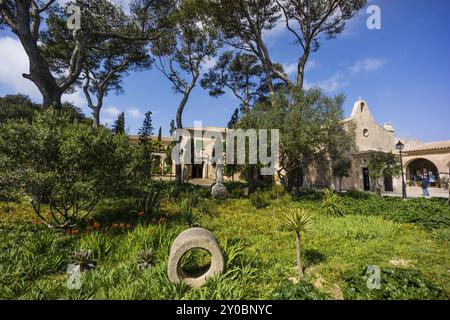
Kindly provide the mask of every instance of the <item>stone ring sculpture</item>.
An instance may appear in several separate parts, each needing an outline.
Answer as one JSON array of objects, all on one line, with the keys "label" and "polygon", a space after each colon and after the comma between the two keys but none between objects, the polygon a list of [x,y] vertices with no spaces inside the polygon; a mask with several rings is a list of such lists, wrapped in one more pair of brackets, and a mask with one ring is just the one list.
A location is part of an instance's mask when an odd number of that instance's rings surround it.
[{"label": "stone ring sculpture", "polygon": [[[170,281],[174,283],[184,282],[189,286],[195,288],[201,287],[210,278],[220,274],[224,271],[224,259],[216,238],[210,231],[202,228],[192,228],[181,233],[174,241],[171,248],[168,263],[168,276]],[[194,249],[203,249],[207,251],[211,254],[211,264],[209,270],[201,276],[193,277],[182,271],[181,264],[181,260],[184,255]]]}]

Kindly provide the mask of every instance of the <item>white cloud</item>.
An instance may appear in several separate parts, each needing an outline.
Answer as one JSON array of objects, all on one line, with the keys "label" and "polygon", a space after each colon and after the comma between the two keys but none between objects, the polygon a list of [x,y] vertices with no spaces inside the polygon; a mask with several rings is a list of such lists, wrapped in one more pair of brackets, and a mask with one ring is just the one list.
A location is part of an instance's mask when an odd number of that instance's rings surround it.
[{"label": "white cloud", "polygon": [[342,74],[338,73],[327,79],[321,81],[315,82],[310,82],[306,80],[305,81],[304,85],[305,89],[311,89],[309,88],[317,87],[328,93],[335,92],[349,85],[349,81],[346,80]]},{"label": "white cloud", "polygon": [[143,115],[137,108],[128,108],[130,109],[126,109],[128,110],[126,111],[129,116],[133,119],[138,119],[144,116]]},{"label": "white cloud", "polygon": [[285,21],[284,19],[280,19],[272,29],[263,31],[263,39],[266,40],[277,38],[281,36],[286,33],[286,26]]},{"label": "white cloud", "polygon": [[290,64],[284,64],[283,67],[284,70],[287,75],[289,75],[289,76],[294,74],[297,73],[298,67],[297,63],[292,63]]},{"label": "white cloud", "polygon": [[[116,117],[122,112],[118,108],[111,106],[109,107],[108,107],[103,110],[106,115],[110,118],[112,117]],[[106,119],[105,120],[106,122]]]},{"label": "white cloud", "polygon": [[42,101],[42,96],[34,83],[29,80],[22,77],[22,73],[29,73],[29,60],[19,40],[9,37],[4,37],[0,39],[0,84],[4,86],[13,93],[20,93],[28,95],[34,100]]},{"label": "white cloud", "polygon": [[374,58],[365,58],[367,59],[360,60],[356,62],[355,63],[350,69],[351,72],[356,75],[365,72],[372,72],[376,71],[382,67],[386,62],[385,60]]},{"label": "white cloud", "polygon": [[217,62],[216,58],[212,57],[209,58],[202,62],[201,67],[201,73],[205,73],[209,71],[209,69],[213,68],[216,64]]}]

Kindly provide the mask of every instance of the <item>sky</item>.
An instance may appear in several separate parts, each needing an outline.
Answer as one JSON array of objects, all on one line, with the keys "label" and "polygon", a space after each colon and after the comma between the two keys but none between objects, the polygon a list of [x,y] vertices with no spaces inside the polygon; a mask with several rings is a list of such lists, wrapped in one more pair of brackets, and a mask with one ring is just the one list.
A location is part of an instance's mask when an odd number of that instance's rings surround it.
[{"label": "sky", "polygon": [[[328,95],[344,94],[346,98],[344,106],[345,116],[349,116],[354,103],[360,97],[366,101],[375,120],[382,125],[386,122],[392,122],[398,137],[414,139],[425,142],[450,140],[450,0],[371,0],[368,5],[377,4],[381,10],[381,30],[368,30],[366,22],[370,15],[365,8],[349,21],[344,32],[333,40],[322,39],[320,49],[311,55],[306,74],[306,87],[318,86]],[[125,112],[126,123],[129,133],[135,134],[141,125],[146,111],[152,111],[155,131],[161,126],[164,134],[168,134],[169,122],[174,119],[181,96],[174,93],[169,82],[155,67],[148,71],[132,73],[124,80],[124,94],[107,96],[101,118],[103,123],[112,124],[120,112]],[[42,97],[32,82],[21,77],[28,69],[28,61],[19,41],[11,32],[0,30],[0,96],[17,93],[28,94],[35,102],[42,102]],[[192,94],[184,112],[183,123],[185,127],[193,126],[194,121],[202,121],[204,126],[226,126],[234,110],[239,106],[239,102],[229,93],[219,98],[211,98],[198,84]],[[301,52],[282,24],[264,35],[273,61],[283,64],[290,76],[294,76],[295,64]],[[82,108],[86,115],[91,115],[81,91],[63,98]],[[203,72],[215,63],[213,59],[204,63]],[[128,0],[119,0],[124,3]]]}]

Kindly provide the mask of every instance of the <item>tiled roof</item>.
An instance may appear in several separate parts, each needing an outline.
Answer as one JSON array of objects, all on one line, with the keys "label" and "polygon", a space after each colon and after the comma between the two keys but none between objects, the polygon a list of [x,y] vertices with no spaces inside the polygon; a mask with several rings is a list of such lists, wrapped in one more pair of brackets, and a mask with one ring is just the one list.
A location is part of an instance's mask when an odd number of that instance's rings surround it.
[{"label": "tiled roof", "polygon": [[450,140],[446,140],[448,141],[435,142],[431,143],[425,143],[408,147],[404,150],[407,152],[417,151],[434,150],[446,149],[449,148],[450,150]]}]

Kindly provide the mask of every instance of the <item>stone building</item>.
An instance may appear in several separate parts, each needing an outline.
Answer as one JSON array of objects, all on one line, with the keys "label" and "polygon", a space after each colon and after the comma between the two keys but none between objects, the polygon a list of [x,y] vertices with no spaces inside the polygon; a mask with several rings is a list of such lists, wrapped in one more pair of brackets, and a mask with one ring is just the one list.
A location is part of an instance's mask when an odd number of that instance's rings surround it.
[{"label": "stone building", "polygon": [[[351,152],[352,166],[350,177],[342,179],[342,190],[356,189],[363,191],[374,191],[377,182],[371,179],[368,167],[368,162],[372,153],[380,151],[398,153],[395,146],[400,139],[405,145],[403,160],[405,177],[409,188],[418,187],[418,182],[426,173],[430,178],[432,188],[441,188],[444,180],[449,178],[450,168],[450,140],[441,142],[425,143],[397,137],[393,125],[389,123],[380,126],[371,114],[368,104],[361,99],[355,102],[350,118],[343,120],[343,127],[355,129],[355,149]],[[184,165],[184,180],[195,179],[201,179],[214,180],[214,168],[211,160],[214,145],[211,138],[195,137],[195,128],[186,128],[192,138],[191,151],[191,165]],[[332,177],[329,160],[311,160],[307,169],[304,173],[303,188],[314,189],[333,188],[338,185],[338,180]],[[385,177],[377,185],[382,185],[385,193],[400,193],[402,186],[401,178]],[[204,127],[202,132],[211,132],[215,134],[225,136],[226,128],[216,127]],[[168,172],[164,169],[167,156],[166,153],[157,153],[158,165],[162,166],[162,172]],[[171,138],[163,138],[162,142],[167,148],[171,143]],[[173,166],[172,172],[176,172]]]},{"label": "stone building", "polygon": [[[370,112],[368,104],[364,101],[360,99],[354,105],[351,116],[343,122],[345,126],[352,124],[355,130],[355,140],[356,148],[352,155],[352,172],[350,177],[343,180],[343,188],[348,190],[353,188],[364,191],[373,191],[375,187],[376,182],[371,180],[367,163],[371,153],[378,151],[389,152],[399,154],[395,147],[398,141],[402,141],[405,145],[403,157],[404,171],[408,187],[412,188],[419,186],[419,181],[426,173],[430,178],[432,187],[441,188],[444,180],[449,178],[450,168],[450,140],[446,141],[430,143],[422,143],[418,141],[406,140],[396,136],[394,127],[389,122],[382,125],[377,124]],[[383,181],[378,182],[384,186],[384,192],[401,192],[402,185],[401,178],[384,177]]]}]

